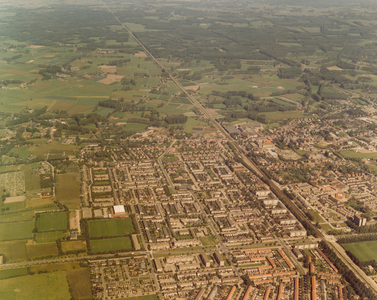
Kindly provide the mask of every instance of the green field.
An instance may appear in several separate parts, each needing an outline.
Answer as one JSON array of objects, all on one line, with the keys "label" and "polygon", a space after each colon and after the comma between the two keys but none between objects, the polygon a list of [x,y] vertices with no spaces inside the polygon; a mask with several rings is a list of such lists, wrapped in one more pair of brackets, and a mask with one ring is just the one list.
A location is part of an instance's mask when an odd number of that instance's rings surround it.
[{"label": "green field", "polygon": [[18,269],[0,270],[0,280],[8,278],[16,277],[21,276],[28,275],[28,271],[27,268],[20,268]]},{"label": "green field", "polygon": [[355,243],[343,244],[342,246],[344,249],[349,251],[355,255],[361,262],[366,261],[373,260],[377,260],[377,241],[369,241],[367,242],[361,242]]},{"label": "green field", "polygon": [[27,259],[25,244],[25,241],[9,241],[5,242],[0,242],[0,253],[4,255],[5,257],[5,262],[10,263],[22,261],[26,261]]},{"label": "green field", "polygon": [[32,190],[35,189],[40,189],[40,176],[36,174],[32,174],[32,170],[25,170],[25,187],[26,191]]},{"label": "green field", "polygon": [[66,206],[70,209],[80,209],[80,179],[78,173],[71,173],[69,174],[64,174],[56,175],[56,199],[61,203]]},{"label": "green field", "polygon": [[90,269],[86,268],[85,269],[71,270],[66,272],[67,276],[68,285],[72,290],[72,295],[73,299],[91,299],[92,297],[92,287],[90,277]]},{"label": "green field", "polygon": [[62,239],[63,237],[67,235],[64,231],[53,231],[51,232],[46,232],[36,233],[35,237],[35,241],[38,243],[45,243],[54,242],[58,239]]},{"label": "green field", "polygon": [[84,241],[71,241],[67,242],[63,242],[61,243],[62,247],[62,250],[64,253],[72,251],[81,251],[85,252],[86,250],[86,242]]},{"label": "green field", "polygon": [[37,300],[41,299],[60,300],[71,299],[71,295],[70,295],[65,272],[54,272],[56,273],[30,275],[0,280],[0,299],[15,300],[20,299]]},{"label": "green field", "polygon": [[135,231],[132,222],[132,218],[121,218],[117,219],[95,220],[88,222],[89,228],[89,238],[112,237],[125,236],[125,235],[134,233]]},{"label": "green field", "polygon": [[34,244],[30,244],[26,245],[27,253],[28,258],[32,260],[38,258],[58,256],[59,255],[59,251],[57,247],[57,244],[53,242],[53,243]]},{"label": "green field", "polygon": [[217,245],[217,242],[215,238],[211,236],[204,236],[206,237],[201,237],[199,238],[203,245],[206,246]]},{"label": "green field", "polygon": [[129,237],[122,237],[120,238],[115,238],[103,239],[91,240],[90,242],[91,252],[94,253],[106,252],[115,251],[122,251],[133,250],[131,240]]},{"label": "green field", "polygon": [[34,226],[34,222],[32,221],[26,221],[24,222],[4,223],[0,224],[0,241],[24,239],[32,238],[33,234],[32,231]]},{"label": "green field", "polygon": [[54,212],[52,213],[41,213],[37,215],[37,226],[38,232],[53,231],[58,231],[67,230],[68,223],[67,214],[66,212]]},{"label": "green field", "polygon": [[360,158],[371,159],[375,159],[377,158],[377,154],[376,152],[372,153],[364,153],[352,151],[346,150],[342,151],[340,151],[340,154],[345,157],[348,158]]}]

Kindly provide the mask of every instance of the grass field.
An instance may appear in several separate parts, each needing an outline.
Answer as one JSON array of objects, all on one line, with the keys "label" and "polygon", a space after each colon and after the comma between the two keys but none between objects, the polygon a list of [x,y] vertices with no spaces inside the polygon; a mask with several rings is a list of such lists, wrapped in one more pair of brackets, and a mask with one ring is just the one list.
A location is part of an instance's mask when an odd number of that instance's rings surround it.
[{"label": "grass field", "polygon": [[91,240],[90,242],[91,252],[94,253],[104,252],[128,250],[132,250],[132,246],[131,239],[128,237],[122,237],[120,238],[113,238],[105,239]]},{"label": "grass field", "polygon": [[56,176],[56,199],[61,203],[66,206],[70,209],[80,209],[80,182],[78,173],[71,173],[69,174],[61,174]]},{"label": "grass field", "polygon": [[33,234],[32,231],[34,226],[34,222],[32,221],[26,221],[24,222],[4,223],[0,224],[0,241],[24,239],[32,238]]},{"label": "grass field", "polygon": [[377,154],[376,152],[372,153],[364,153],[352,151],[344,150],[346,151],[340,151],[340,154],[345,157],[348,158],[362,158],[371,159],[375,159],[377,158]]},{"label": "grass field", "polygon": [[38,232],[53,231],[58,231],[67,230],[68,226],[67,213],[65,212],[54,212],[52,213],[44,213],[38,214],[37,224]]},{"label": "grass field", "polygon": [[322,223],[325,222],[322,217],[321,217],[317,211],[311,210],[307,210],[306,212],[310,214],[313,219],[314,222]]},{"label": "grass field", "polygon": [[25,187],[26,191],[32,190],[35,189],[40,189],[40,176],[36,174],[32,174],[32,170],[25,170]]},{"label": "grass field", "polygon": [[5,214],[0,214],[0,222],[5,222],[24,221],[29,221],[33,220],[34,215],[35,215],[33,211],[20,211],[20,212]]},{"label": "grass field", "polygon": [[71,299],[71,298],[65,272],[57,272],[55,273],[30,275],[0,280],[0,299],[5,299],[10,300],[17,299],[40,300],[38,299],[60,300]]},{"label": "grass field", "polygon": [[132,222],[132,218],[124,218],[120,219],[116,219],[98,220],[88,221],[89,229],[89,238],[110,237],[125,236],[125,235],[134,233],[135,231]]},{"label": "grass field", "polygon": [[62,251],[65,253],[71,251],[85,251],[86,249],[86,242],[84,241],[70,241],[68,242],[63,242],[61,243],[62,247]]},{"label": "grass field", "polygon": [[342,247],[352,253],[361,261],[377,260],[377,241],[369,241],[367,242],[361,242],[355,243],[343,244]]},{"label": "grass field", "polygon": [[217,245],[217,242],[215,238],[211,236],[207,236],[205,237],[201,237],[199,238],[202,243],[204,246]]},{"label": "grass field", "polygon": [[27,243],[24,241],[10,241],[8,242],[0,242],[0,253],[4,255],[5,257],[5,261],[9,263],[18,262],[27,260],[26,249],[25,244]]},{"label": "grass field", "polygon": [[90,278],[90,270],[87,268],[83,269],[81,269],[68,271],[66,272],[68,284],[71,289],[72,289],[72,295],[74,299],[91,299],[92,297],[92,288]]},{"label": "grass field", "polygon": [[35,237],[35,241],[38,243],[45,243],[54,242],[58,239],[61,239],[68,234],[62,231],[53,231],[51,232],[45,232],[37,233]]},{"label": "grass field", "polygon": [[28,244],[26,245],[27,253],[28,258],[32,260],[37,258],[50,257],[57,256],[59,255],[59,251],[56,243],[46,243],[42,244]]},{"label": "grass field", "polygon": [[12,278],[14,277],[28,275],[28,272],[27,268],[18,268],[20,269],[16,269],[2,270],[0,272],[0,280],[8,278]]}]

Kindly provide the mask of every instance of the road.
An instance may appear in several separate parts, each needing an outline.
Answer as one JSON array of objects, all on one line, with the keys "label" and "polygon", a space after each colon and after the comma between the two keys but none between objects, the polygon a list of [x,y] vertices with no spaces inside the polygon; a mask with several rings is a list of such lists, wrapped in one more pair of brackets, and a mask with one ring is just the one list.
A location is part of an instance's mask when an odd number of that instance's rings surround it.
[{"label": "road", "polygon": [[285,242],[284,240],[276,236],[275,237],[279,242],[281,246],[285,249],[287,253],[290,253],[290,258],[294,260],[295,265],[300,269],[301,274],[306,274],[305,270],[303,268],[297,258],[292,252],[290,248]]},{"label": "road", "polygon": [[158,159],[158,162],[160,167],[164,174],[164,175],[170,186],[174,191],[175,187],[169,175],[163,166],[162,161],[163,156],[167,154],[176,141],[177,140],[173,140],[173,142],[171,144]]}]

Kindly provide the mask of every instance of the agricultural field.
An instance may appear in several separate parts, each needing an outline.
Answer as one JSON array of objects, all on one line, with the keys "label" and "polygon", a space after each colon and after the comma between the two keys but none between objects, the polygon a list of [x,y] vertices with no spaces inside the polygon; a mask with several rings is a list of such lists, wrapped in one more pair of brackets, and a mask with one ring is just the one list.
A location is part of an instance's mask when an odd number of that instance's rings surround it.
[{"label": "agricultural field", "polygon": [[89,238],[111,237],[115,237],[124,236],[135,232],[132,222],[132,218],[121,218],[117,219],[97,220],[88,221],[89,229]]},{"label": "agricultural field", "polygon": [[34,222],[32,221],[26,221],[24,222],[1,223],[0,226],[0,241],[7,241],[12,240],[25,239],[32,238],[33,234],[32,232],[34,227]]},{"label": "agricultural field", "polygon": [[46,257],[52,257],[57,256],[59,255],[59,251],[56,243],[52,242],[54,243],[33,244],[28,244],[26,245],[27,257],[31,260],[38,259]]},{"label": "agricultural field", "polygon": [[131,241],[132,240],[128,237],[122,237],[118,238],[114,238],[102,239],[91,240],[90,243],[90,248],[92,253],[99,253],[115,251],[128,251],[133,249]]},{"label": "agricultural field", "polygon": [[4,259],[6,263],[10,263],[26,261],[27,260],[26,247],[26,242],[24,241],[8,241],[4,242],[0,242],[0,253],[4,255]]},{"label": "agricultural field", "polygon": [[37,215],[37,222],[36,227],[38,230],[38,232],[53,231],[62,231],[67,230],[68,226],[68,220],[67,213],[65,212],[55,212],[51,213],[41,213]]},{"label": "agricultural field", "polygon": [[23,171],[25,172],[25,187],[26,191],[28,191],[36,189],[40,189],[40,176],[37,174],[33,174],[33,170],[31,169]]},{"label": "agricultural field", "polygon": [[92,288],[90,278],[90,270],[87,268],[83,269],[76,269],[67,271],[66,274],[69,287],[72,289],[72,297],[75,299],[91,299],[92,297]]},{"label": "agricultural field", "polygon": [[66,206],[70,209],[80,209],[80,175],[77,173],[69,173],[67,174],[62,174],[56,175],[56,199],[62,204]]},{"label": "agricultural field", "polygon": [[18,269],[1,270],[0,273],[0,280],[10,278],[21,276],[28,275],[28,269],[26,268],[20,268]]},{"label": "agricultural field", "polygon": [[75,251],[85,252],[87,247],[86,245],[86,241],[70,241],[68,242],[61,242],[62,250],[64,253]]},{"label": "agricultural field", "polygon": [[369,241],[365,242],[361,242],[345,244],[342,244],[342,247],[346,250],[350,251],[352,253],[362,262],[364,261],[377,260],[377,241]]},{"label": "agricultural field", "polygon": [[58,300],[72,299],[71,298],[65,272],[54,272],[56,273],[38,274],[22,276],[0,280],[0,299],[20,299],[37,300],[41,299]]}]

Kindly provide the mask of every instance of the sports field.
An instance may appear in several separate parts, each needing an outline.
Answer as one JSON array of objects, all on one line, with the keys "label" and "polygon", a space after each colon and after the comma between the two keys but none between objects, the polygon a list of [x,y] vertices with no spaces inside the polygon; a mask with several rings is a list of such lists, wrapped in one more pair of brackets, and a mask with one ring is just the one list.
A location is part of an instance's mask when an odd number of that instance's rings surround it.
[{"label": "sports field", "polygon": [[58,239],[62,239],[63,237],[67,235],[64,231],[52,231],[50,232],[45,232],[37,233],[35,237],[35,241],[38,243],[43,243],[54,242]]},{"label": "sports field", "polygon": [[25,239],[32,238],[33,234],[32,231],[34,226],[34,222],[32,221],[27,221],[25,222],[4,223],[0,224],[0,241],[12,240],[21,239]]},{"label": "sports field", "polygon": [[26,299],[30,300],[39,299],[60,300],[71,299],[71,295],[70,295],[65,272],[54,272],[56,273],[42,274],[38,274],[23,276],[0,280],[0,299]]},{"label": "sports field", "polygon": [[67,213],[65,212],[55,212],[51,213],[44,213],[38,214],[37,225],[38,232],[51,231],[58,231],[67,230],[68,222],[67,217]]},{"label": "sports field", "polygon": [[116,251],[123,251],[132,250],[132,246],[131,239],[128,237],[123,237],[119,238],[115,238],[103,239],[92,240],[90,241],[91,251],[93,253],[105,252]]},{"label": "sports field", "polygon": [[355,255],[360,261],[364,261],[377,260],[377,241],[369,241],[367,242],[360,242],[356,243],[342,244],[343,248],[349,251]]},{"label": "sports field", "polygon": [[120,219],[116,219],[98,220],[88,221],[89,229],[89,238],[110,237],[125,236],[125,235],[134,233],[135,231],[132,222],[132,218],[124,218]]}]

